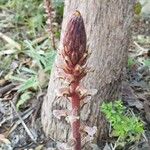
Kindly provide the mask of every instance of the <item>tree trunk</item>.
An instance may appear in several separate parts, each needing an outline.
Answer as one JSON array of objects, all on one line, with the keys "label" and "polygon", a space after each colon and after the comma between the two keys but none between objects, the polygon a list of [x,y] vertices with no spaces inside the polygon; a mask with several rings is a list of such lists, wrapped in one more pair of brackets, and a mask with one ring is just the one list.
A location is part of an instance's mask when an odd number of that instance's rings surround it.
[{"label": "tree trunk", "polygon": [[[95,136],[95,143],[101,143],[101,140],[105,138],[106,134],[106,122],[102,115],[100,111],[100,106],[102,102],[107,101],[111,101],[115,100],[119,97],[121,86],[122,77],[127,60],[127,53],[129,42],[129,38],[130,26],[132,19],[132,10],[134,2],[135,1],[127,0],[65,0],[64,20],[63,18],[62,32],[60,46],[60,50],[62,47],[62,40],[65,27],[69,17],[76,9],[80,11],[83,17],[85,25],[87,36],[87,47],[91,54],[88,60],[87,64],[93,71],[88,73],[86,77],[82,81],[85,87],[91,89],[97,89],[98,93],[92,97],[91,102],[85,105],[81,111],[81,120],[89,126],[97,126],[98,130]],[[57,78],[57,61],[61,61],[60,57],[61,56],[57,55],[56,61],[53,67],[50,80],[49,85],[47,96],[43,103],[41,116],[43,128],[47,136],[57,140],[66,142],[70,135],[70,124],[66,123],[63,119],[61,120],[56,119],[53,115],[53,110],[58,109],[67,108],[69,104],[66,99],[56,99],[56,94],[55,90],[63,86],[64,85],[63,81]]]}]

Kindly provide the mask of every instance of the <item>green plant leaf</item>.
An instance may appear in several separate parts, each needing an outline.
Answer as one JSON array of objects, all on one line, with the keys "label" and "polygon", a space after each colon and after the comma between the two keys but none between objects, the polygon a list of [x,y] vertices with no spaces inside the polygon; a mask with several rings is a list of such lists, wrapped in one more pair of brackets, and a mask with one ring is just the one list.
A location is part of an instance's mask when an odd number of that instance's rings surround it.
[{"label": "green plant leaf", "polygon": [[137,64],[136,63],[135,60],[129,57],[128,60],[128,68],[131,69],[132,69],[133,65]]},{"label": "green plant leaf", "polygon": [[150,59],[148,59],[143,62],[144,64],[144,66],[150,67]]},{"label": "green plant leaf", "polygon": [[140,139],[142,133],[144,132],[144,128],[143,124],[140,120],[140,119],[134,116],[130,115],[132,113],[126,113],[126,109],[124,105],[123,107],[123,102],[120,100],[117,101],[108,103],[103,103],[101,107],[101,110],[105,115],[107,119],[110,123],[112,127],[112,129],[111,136],[116,137],[118,137],[118,141],[117,139],[118,145],[122,145],[118,143],[126,143],[128,141],[129,143]]},{"label": "green plant leaf", "polygon": [[25,103],[31,98],[32,94],[31,92],[27,92],[23,93],[20,97],[20,98],[17,103],[16,107],[17,107],[18,110],[22,104],[23,105]]},{"label": "green plant leaf", "polygon": [[33,70],[26,67],[22,67],[21,70],[22,71],[26,72],[30,74],[37,75],[37,73]]},{"label": "green plant leaf", "polygon": [[141,3],[139,2],[137,2],[134,6],[134,11],[136,15],[139,15],[141,13],[142,7]]},{"label": "green plant leaf", "polygon": [[33,76],[27,80],[25,80],[27,81],[23,83],[18,91],[19,92],[23,92],[28,89],[30,88],[34,89],[38,89],[37,88],[39,84],[36,76]]},{"label": "green plant leaf", "polygon": [[26,82],[26,79],[21,78],[16,76],[11,76],[10,79],[13,80],[19,81],[22,82]]},{"label": "green plant leaf", "polygon": [[52,51],[46,54],[46,65],[44,69],[45,72],[50,71],[54,62],[56,55],[57,54],[56,51]]}]

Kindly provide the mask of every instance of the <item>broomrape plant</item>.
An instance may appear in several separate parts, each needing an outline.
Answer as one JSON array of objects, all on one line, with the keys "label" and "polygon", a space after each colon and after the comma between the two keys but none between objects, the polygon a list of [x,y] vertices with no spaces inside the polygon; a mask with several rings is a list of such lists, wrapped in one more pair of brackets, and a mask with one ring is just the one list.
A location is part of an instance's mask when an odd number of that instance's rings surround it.
[{"label": "broomrape plant", "polygon": [[[59,149],[62,149],[81,150],[81,147],[84,143],[92,140],[94,135],[95,134],[97,129],[95,126],[93,127],[86,126],[81,123],[80,112],[83,105],[88,102],[89,97],[90,97],[95,94],[96,94],[97,90],[95,89],[88,90],[83,87],[81,81],[86,75],[88,70],[86,66],[87,57],[89,56],[88,52],[86,48],[86,34],[83,19],[79,11],[75,11],[75,12],[71,17],[67,25],[63,40],[63,48],[60,52],[60,57],[61,55],[62,60],[61,64],[58,64],[58,71],[61,76],[63,80],[67,81],[68,85],[67,87],[63,87],[58,90],[57,91],[57,95],[58,97],[65,96],[71,104],[71,110],[53,110],[53,114],[56,118],[61,119],[61,117],[65,118],[71,125],[71,136],[72,136],[69,142],[67,143],[63,143],[59,144]],[[86,137],[81,136],[81,130],[85,132],[86,133]]]}]

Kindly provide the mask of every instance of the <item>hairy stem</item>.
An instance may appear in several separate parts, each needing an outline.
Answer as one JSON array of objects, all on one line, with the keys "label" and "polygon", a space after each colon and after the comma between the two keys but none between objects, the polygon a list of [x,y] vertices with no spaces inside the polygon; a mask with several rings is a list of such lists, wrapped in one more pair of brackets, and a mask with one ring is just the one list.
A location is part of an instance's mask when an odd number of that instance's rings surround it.
[{"label": "hairy stem", "polygon": [[75,117],[75,121],[74,119],[71,124],[72,132],[73,139],[74,139],[76,143],[74,147],[74,150],[81,150],[81,141],[80,126],[80,98],[78,94],[78,93],[75,92],[76,87],[79,85],[79,82],[75,82],[73,83],[72,83],[71,87],[74,91],[71,98],[72,108],[72,116]]}]

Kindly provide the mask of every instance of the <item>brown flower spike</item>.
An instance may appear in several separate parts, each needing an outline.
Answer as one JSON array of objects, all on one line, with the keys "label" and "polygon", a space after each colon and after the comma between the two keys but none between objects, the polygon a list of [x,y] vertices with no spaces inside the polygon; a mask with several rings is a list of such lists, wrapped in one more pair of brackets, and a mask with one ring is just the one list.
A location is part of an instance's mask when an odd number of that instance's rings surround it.
[{"label": "brown flower spike", "polygon": [[52,22],[53,22],[52,8],[52,4],[51,0],[44,0],[44,6],[47,18],[47,21],[46,22],[48,26],[48,32],[49,32],[52,44],[54,50],[56,50],[55,39],[53,28]]},{"label": "brown flower spike", "polygon": [[65,67],[62,69],[64,70],[66,74],[70,74],[73,76],[74,80],[70,85],[70,89],[72,108],[72,116],[76,116],[74,117],[78,119],[76,119],[71,122],[72,132],[73,140],[74,138],[75,142],[74,150],[80,150],[81,148],[81,144],[80,125],[80,119],[79,119],[76,117],[80,116],[80,96],[76,91],[76,89],[79,85],[80,80],[85,76],[85,72],[84,68],[82,68],[86,61],[85,57],[86,51],[86,34],[83,19],[79,11],[76,11],[72,16],[70,20],[67,25],[66,31],[64,36],[63,43],[64,51],[63,49],[62,55],[65,61]]},{"label": "brown flower spike", "polygon": [[[83,88],[80,84],[81,79],[86,75],[87,70],[85,66],[86,61],[87,59],[88,53],[86,49],[86,34],[83,19],[79,11],[75,11],[75,12],[71,17],[67,25],[63,40],[63,50],[60,52],[63,59],[63,65],[59,66],[58,66],[62,71],[61,75],[62,75],[64,79],[68,79],[66,80],[70,82],[69,83],[68,87],[63,88],[59,89],[59,96],[65,96],[70,100],[71,104],[72,107],[70,112],[69,112],[65,110],[54,110],[53,113],[58,119],[67,115],[69,116],[65,117],[68,119],[71,124],[72,134],[73,143],[74,143],[71,149],[76,150],[81,150],[81,136],[80,132],[81,132],[80,118],[80,114],[81,102],[83,103],[86,96],[93,95],[90,93],[86,93],[88,90],[83,89]],[[94,132],[95,134],[95,126],[94,128],[86,127],[85,130],[86,133],[90,134],[89,136],[93,135]],[[92,134],[90,133],[91,131],[89,130],[92,130]]]}]

